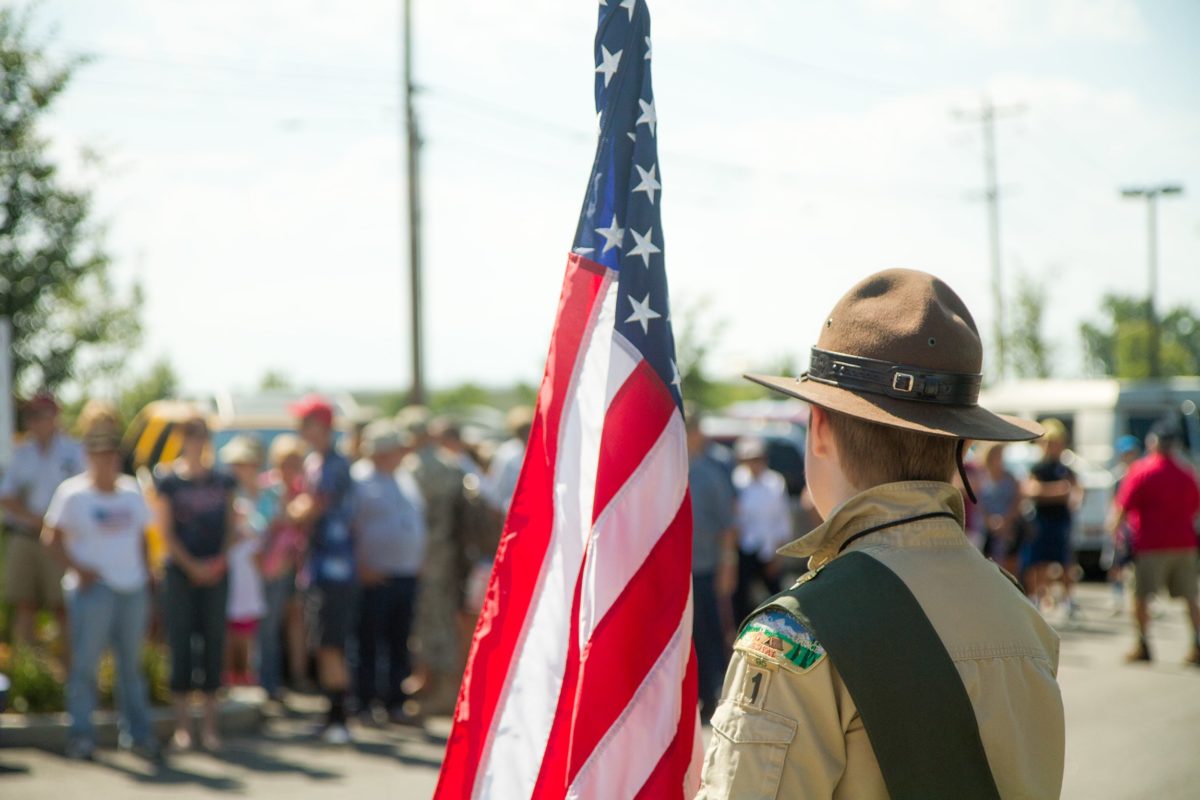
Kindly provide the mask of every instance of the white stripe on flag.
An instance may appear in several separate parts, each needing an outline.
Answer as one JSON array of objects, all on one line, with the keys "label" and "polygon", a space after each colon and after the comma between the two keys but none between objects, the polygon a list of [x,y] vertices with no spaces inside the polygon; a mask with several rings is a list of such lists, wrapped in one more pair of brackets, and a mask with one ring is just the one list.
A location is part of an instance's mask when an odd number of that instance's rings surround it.
[{"label": "white stripe on flag", "polygon": [[691,648],[692,596],[689,588],[688,600],[678,628],[625,710],[601,740],[570,786],[566,797],[573,799],[630,798],[637,794],[677,735],[682,713],[697,713],[693,708],[682,708],[680,687],[683,683]]},{"label": "white stripe on flag", "polygon": [[479,771],[478,798],[526,798],[533,792],[555,714],[565,666],[572,603],[583,554],[584,537],[590,528],[601,433],[604,418],[617,290],[614,271],[607,271],[599,302],[582,344],[563,412],[554,477],[555,523],[540,582],[512,668],[488,751],[483,755],[486,768]]},{"label": "white stripe on flag", "polygon": [[581,650],[607,612],[629,583],[678,512],[686,490],[688,468],[685,427],[681,414],[672,413],[663,431],[642,462],[601,513],[590,539],[581,595],[579,641]]}]

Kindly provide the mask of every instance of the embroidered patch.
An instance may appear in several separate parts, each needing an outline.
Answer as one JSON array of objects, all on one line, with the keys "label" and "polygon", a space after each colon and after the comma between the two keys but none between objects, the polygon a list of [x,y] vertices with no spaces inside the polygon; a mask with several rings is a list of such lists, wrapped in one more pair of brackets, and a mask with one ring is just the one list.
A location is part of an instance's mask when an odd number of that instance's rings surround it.
[{"label": "embroidered patch", "polygon": [[805,672],[814,667],[826,654],[825,650],[806,627],[792,615],[779,609],[769,609],[753,619],[744,629],[735,644],[735,649],[747,654],[756,663],[773,662],[791,671]]},{"label": "embroidered patch", "polygon": [[739,699],[742,704],[763,709],[773,670],[752,666],[747,666],[743,680]]}]

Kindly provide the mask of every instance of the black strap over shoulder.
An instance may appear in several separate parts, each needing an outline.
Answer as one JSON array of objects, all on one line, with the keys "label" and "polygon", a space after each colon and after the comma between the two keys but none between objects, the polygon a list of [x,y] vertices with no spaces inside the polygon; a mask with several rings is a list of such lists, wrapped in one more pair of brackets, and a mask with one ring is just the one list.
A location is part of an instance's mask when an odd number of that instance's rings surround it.
[{"label": "black strap over shoulder", "polygon": [[892,800],[999,800],[1000,796],[984,750],[971,701],[948,652],[913,594],[895,573],[872,556],[854,550],[835,559],[811,579],[767,601],[759,610],[777,607],[797,616],[823,645],[856,704]]}]

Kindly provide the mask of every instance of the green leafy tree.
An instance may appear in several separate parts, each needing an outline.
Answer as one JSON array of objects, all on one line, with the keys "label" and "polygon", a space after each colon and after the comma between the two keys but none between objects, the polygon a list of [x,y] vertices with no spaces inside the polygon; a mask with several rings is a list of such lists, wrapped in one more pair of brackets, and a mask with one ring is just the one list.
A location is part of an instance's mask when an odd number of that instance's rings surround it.
[{"label": "green leafy tree", "polygon": [[1007,359],[1014,375],[1023,378],[1046,378],[1051,376],[1052,346],[1046,341],[1043,330],[1044,315],[1047,299],[1047,287],[1023,274],[1019,279],[1013,312],[1012,326],[1007,335]]},{"label": "green leafy tree", "polygon": [[261,377],[259,383],[259,391],[287,390],[293,388],[293,383],[291,379],[287,374],[280,370],[274,369],[269,369]]},{"label": "green leafy tree", "polygon": [[131,421],[141,409],[153,401],[177,396],[180,383],[177,373],[167,359],[163,358],[153,363],[145,374],[129,383],[119,397],[118,407],[123,420],[127,423]]},{"label": "green leafy tree", "polygon": [[53,61],[30,32],[31,11],[0,7],[0,315],[11,320],[14,384],[20,392],[40,387],[55,388],[74,379],[86,388],[92,381],[118,374],[140,339],[140,291],[125,298],[115,291],[109,271],[109,260],[100,243],[100,228],[92,219],[92,200],[89,190],[68,185],[49,155],[47,142],[38,127],[69,82],[81,60]]},{"label": "green leafy tree", "polygon": [[[1147,299],[1111,294],[1105,296],[1101,305],[1101,319],[1084,323],[1081,327],[1087,368],[1090,373],[1128,379],[1142,379],[1150,377],[1150,358],[1152,335]],[[1194,310],[1181,306],[1169,310],[1160,319],[1160,360],[1163,377],[1200,374],[1200,318]]]}]

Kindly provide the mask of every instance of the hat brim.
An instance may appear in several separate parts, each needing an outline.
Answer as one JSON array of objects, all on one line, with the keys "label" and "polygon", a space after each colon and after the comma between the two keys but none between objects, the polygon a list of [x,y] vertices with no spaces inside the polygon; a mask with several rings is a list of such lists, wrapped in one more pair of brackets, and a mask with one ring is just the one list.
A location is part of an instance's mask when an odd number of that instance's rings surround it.
[{"label": "hat brim", "polygon": [[815,405],[874,423],[931,435],[973,440],[1005,442],[1027,441],[1039,438],[1043,433],[1042,427],[1035,422],[993,413],[981,407],[938,405],[865,393],[859,394],[840,387],[796,377],[745,374],[745,378],[772,390],[807,401]]}]

